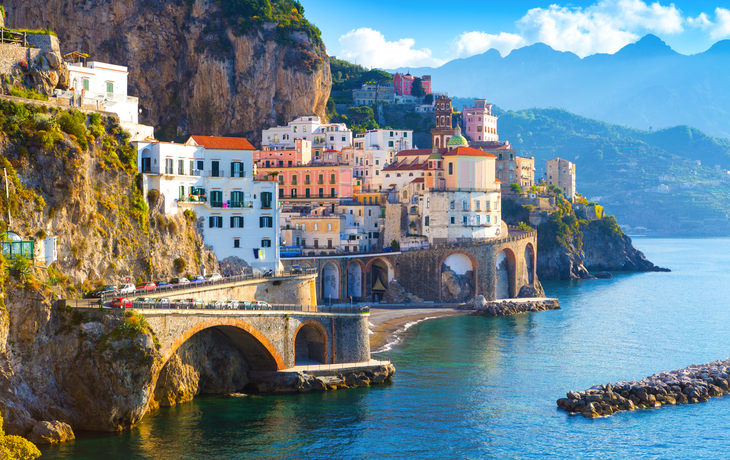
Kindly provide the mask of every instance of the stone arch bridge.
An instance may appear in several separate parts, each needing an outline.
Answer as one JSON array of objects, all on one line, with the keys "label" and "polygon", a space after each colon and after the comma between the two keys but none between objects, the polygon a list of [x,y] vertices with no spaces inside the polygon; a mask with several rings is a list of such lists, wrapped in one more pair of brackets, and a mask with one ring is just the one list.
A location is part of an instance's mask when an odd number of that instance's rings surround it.
[{"label": "stone arch bridge", "polygon": [[[523,286],[534,284],[537,279],[537,231],[521,231],[511,228],[509,236],[488,240],[477,241],[469,240],[457,243],[435,245],[430,248],[410,251],[370,254],[341,254],[334,256],[319,256],[281,259],[286,267],[297,263],[304,268],[315,268],[319,276],[316,286],[317,301],[321,304],[349,302],[351,295],[354,301],[372,301],[377,294],[380,299],[390,281],[396,280],[409,292],[427,301],[444,302],[462,301],[477,295],[482,295],[489,300],[516,297]],[[462,287],[461,299],[455,296],[448,285],[455,277]]]},{"label": "stone arch bridge", "polygon": [[358,363],[370,361],[368,322],[369,313],[335,313],[292,311],[261,311],[161,309],[149,310],[141,309],[137,312],[143,314],[162,346],[160,350],[164,364],[188,340],[199,332],[212,328],[223,334],[232,345],[239,350],[253,370],[276,371],[293,367],[299,364],[313,364]]}]

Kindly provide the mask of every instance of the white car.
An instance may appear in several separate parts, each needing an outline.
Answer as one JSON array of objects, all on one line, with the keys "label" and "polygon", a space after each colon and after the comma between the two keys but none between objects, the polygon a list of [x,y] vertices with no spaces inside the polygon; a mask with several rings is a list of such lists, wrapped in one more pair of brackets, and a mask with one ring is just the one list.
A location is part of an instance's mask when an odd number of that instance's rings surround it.
[{"label": "white car", "polygon": [[133,284],[125,284],[119,291],[119,293],[123,295],[124,294],[128,294],[133,293],[136,289],[135,285]]},{"label": "white car", "polygon": [[219,280],[223,278],[219,273],[214,273],[209,276],[208,281],[212,281]]},{"label": "white car", "polygon": [[178,280],[177,284],[190,284],[190,281],[185,277],[180,277]]}]

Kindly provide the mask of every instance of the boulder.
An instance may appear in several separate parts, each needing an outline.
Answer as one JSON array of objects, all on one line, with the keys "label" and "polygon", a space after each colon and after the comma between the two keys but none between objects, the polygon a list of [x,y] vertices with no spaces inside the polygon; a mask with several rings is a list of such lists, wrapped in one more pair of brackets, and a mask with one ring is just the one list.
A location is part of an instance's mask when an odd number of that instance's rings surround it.
[{"label": "boulder", "polygon": [[604,271],[600,271],[602,272],[595,273],[594,276],[595,278],[604,279],[608,279],[612,278],[612,274],[610,272]]},{"label": "boulder", "polygon": [[424,301],[422,299],[412,294],[406,292],[405,288],[403,288],[397,280],[393,280],[388,283],[386,291],[383,296],[383,300],[387,303],[397,304],[410,303],[419,303]]},{"label": "boulder", "polygon": [[451,270],[444,270],[441,275],[442,287],[442,300],[446,302],[453,303],[463,302],[473,296],[473,289],[469,277],[465,275],[459,275]]},{"label": "boulder", "polygon": [[76,439],[72,429],[68,424],[58,421],[48,422],[50,421],[42,421],[35,424],[32,431],[28,436],[29,440],[37,444],[49,444],[66,442]]},{"label": "boulder", "polygon": [[540,297],[540,296],[537,290],[533,285],[524,285],[520,290],[517,297],[520,298],[533,298]]}]

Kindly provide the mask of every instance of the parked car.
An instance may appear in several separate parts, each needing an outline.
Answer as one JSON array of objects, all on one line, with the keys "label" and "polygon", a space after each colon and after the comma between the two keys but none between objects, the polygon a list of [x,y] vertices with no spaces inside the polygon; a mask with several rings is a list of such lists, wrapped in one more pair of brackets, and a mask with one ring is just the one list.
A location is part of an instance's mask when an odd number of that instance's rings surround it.
[{"label": "parked car", "polygon": [[185,277],[181,277],[177,279],[176,284],[188,284],[191,282]]},{"label": "parked car", "polygon": [[156,288],[156,284],[153,282],[147,282],[143,284],[135,287],[138,290],[145,290],[150,291]]},{"label": "parked car", "polygon": [[271,269],[267,269],[263,271],[263,276],[266,277],[273,277],[274,275],[274,271]]},{"label": "parked car", "polygon": [[383,248],[382,252],[393,252],[394,250],[394,248],[389,246],[390,247],[387,247]]},{"label": "parked car", "polygon": [[171,283],[164,281],[160,281],[156,282],[157,287],[170,286]]},{"label": "parked car", "polygon": [[133,293],[136,289],[135,285],[133,284],[125,284],[120,290],[119,288],[119,293],[122,294],[128,294]]},{"label": "parked car", "polygon": [[102,287],[95,290],[88,294],[88,298],[99,298],[103,296],[107,296],[117,292],[119,286],[113,285],[107,285]]},{"label": "parked car", "polygon": [[223,277],[218,273],[214,273],[210,275],[208,279],[209,281],[213,281],[223,279]]},{"label": "parked car", "polygon": [[206,281],[205,277],[201,276],[203,275],[199,275],[197,276],[191,280],[189,281],[192,283],[198,283]]},{"label": "parked car", "polygon": [[253,309],[253,304],[249,301],[239,301],[238,304],[238,309],[249,310]]},{"label": "parked car", "polygon": [[112,308],[132,308],[132,301],[126,298],[115,298],[115,299],[111,301],[110,306]]},{"label": "parked car", "polygon": [[272,309],[271,305],[264,301],[256,301],[255,304],[256,309],[264,310],[268,310]]},{"label": "parked car", "polygon": [[169,298],[157,298],[159,299],[155,299],[155,303],[158,307],[163,308],[169,308],[171,304],[171,302]]},{"label": "parked car", "polygon": [[303,272],[303,271],[300,265],[293,265],[291,268],[290,273],[293,274],[302,274]]}]

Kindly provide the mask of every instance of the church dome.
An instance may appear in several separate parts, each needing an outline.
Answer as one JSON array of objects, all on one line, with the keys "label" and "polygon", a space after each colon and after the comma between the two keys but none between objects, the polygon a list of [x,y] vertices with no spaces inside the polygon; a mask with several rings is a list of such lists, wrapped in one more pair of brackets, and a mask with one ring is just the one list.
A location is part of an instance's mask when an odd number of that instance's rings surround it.
[{"label": "church dome", "polygon": [[443,158],[440,153],[437,152],[439,151],[434,151],[429,157],[428,159],[431,160],[442,160]]},{"label": "church dome", "polygon": [[460,146],[468,146],[468,143],[465,137],[462,136],[460,128],[457,128],[456,131],[455,135],[448,140],[447,145],[447,146],[451,146],[455,147]]}]

